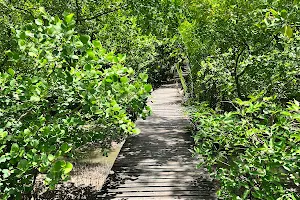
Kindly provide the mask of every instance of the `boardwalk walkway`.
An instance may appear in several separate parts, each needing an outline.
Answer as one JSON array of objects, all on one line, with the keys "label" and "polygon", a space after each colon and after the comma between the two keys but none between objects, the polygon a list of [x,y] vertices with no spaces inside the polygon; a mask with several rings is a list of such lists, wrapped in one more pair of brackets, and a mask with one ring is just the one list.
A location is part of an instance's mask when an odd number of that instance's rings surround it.
[{"label": "boardwalk walkway", "polygon": [[188,120],[184,116],[181,110],[181,98],[175,85],[165,85],[153,92],[152,98],[149,102],[153,111],[153,115],[145,120],[138,120],[137,124],[141,130],[141,134],[129,138],[123,146],[119,155],[112,169],[113,173],[109,175],[108,179],[103,187],[101,197],[104,199],[195,199],[215,199],[212,183],[208,181],[206,173],[202,170],[195,169],[197,161],[191,157],[191,153],[187,150],[192,148],[192,141],[185,128],[188,124]]}]

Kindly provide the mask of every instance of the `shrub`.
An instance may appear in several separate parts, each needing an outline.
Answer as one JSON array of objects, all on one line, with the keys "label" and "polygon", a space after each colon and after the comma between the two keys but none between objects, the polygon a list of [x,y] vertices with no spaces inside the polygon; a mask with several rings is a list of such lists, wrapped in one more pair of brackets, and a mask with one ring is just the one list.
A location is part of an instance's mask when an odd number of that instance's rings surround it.
[{"label": "shrub", "polygon": [[108,147],[112,141],[120,141],[130,134],[137,133],[134,122],[137,116],[146,117],[150,109],[146,105],[147,98],[152,89],[151,85],[147,84],[147,75],[143,73],[135,74],[134,69],[123,66],[125,56],[121,55],[116,56],[103,49],[99,41],[91,41],[89,36],[77,34],[74,30],[73,14],[66,15],[63,21],[56,17],[51,17],[41,8],[40,15],[34,22],[28,24],[16,31],[19,48],[19,52],[6,52],[12,61],[23,67],[15,69],[10,68],[7,72],[0,74],[0,128],[0,198],[5,199],[21,199],[22,195],[30,194],[38,174],[47,174],[44,182],[52,188],[62,180],[67,180],[72,167],[68,158],[73,157],[75,149],[90,142],[99,141],[103,147]]},{"label": "shrub", "polygon": [[194,138],[196,143],[195,152],[200,155],[204,160],[203,164],[208,168],[214,178],[219,181],[220,189],[218,193],[221,199],[299,199],[300,169],[300,152],[299,145],[300,141],[299,126],[300,118],[299,101],[290,102],[286,108],[278,106],[275,102],[277,98],[259,98],[253,97],[248,101],[244,101],[237,99],[233,104],[237,110],[225,113],[217,113],[202,105],[198,108],[198,112],[193,112],[193,121],[196,125],[198,131],[195,133]]}]

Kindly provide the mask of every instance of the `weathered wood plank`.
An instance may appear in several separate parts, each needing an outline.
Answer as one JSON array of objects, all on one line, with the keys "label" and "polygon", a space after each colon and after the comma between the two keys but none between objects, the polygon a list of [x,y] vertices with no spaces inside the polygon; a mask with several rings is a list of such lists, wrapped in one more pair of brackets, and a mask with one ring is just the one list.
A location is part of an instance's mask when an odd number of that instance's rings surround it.
[{"label": "weathered wood plank", "polygon": [[[186,192],[189,191],[199,191],[200,189],[196,187],[191,187],[187,188],[186,186],[178,186],[174,187],[170,186],[163,186],[149,187],[145,186],[141,187],[137,187],[131,186],[133,187],[119,187],[115,189],[111,189],[110,192],[117,192],[115,193],[124,192],[157,192],[168,191],[166,192],[175,191],[177,192],[182,191]],[[203,189],[202,190],[203,192]]]},{"label": "weathered wood plank", "polygon": [[193,149],[193,143],[191,137],[187,132],[188,121],[181,111],[181,105],[180,107],[181,97],[174,86],[165,86],[155,91],[152,98],[149,102],[154,114],[145,121],[138,120],[137,125],[141,130],[141,134],[128,138],[121,150],[119,155],[105,184],[101,191],[102,195],[98,199],[207,199],[216,199],[213,185],[212,185],[206,172],[202,169],[195,169],[198,162],[193,157],[189,149]]},{"label": "weathered wood plank", "polygon": [[[176,199],[193,200],[205,200],[208,198],[201,198],[197,195],[195,196],[179,196],[181,197],[176,196],[168,197],[164,196],[150,197],[130,197],[130,199],[131,200],[153,200],[157,199],[162,200],[172,200]],[[112,199],[119,200],[125,200],[129,199],[129,198],[126,198],[123,197],[119,198],[114,198]]]},{"label": "weathered wood plank", "polygon": [[200,197],[212,197],[212,195],[208,194],[206,193],[208,192],[203,192],[202,194],[198,191],[174,191],[170,190],[172,191],[152,191],[134,192],[129,192],[131,191],[125,192],[117,192],[113,193],[112,191],[111,195],[104,195],[101,197],[108,197],[113,195],[115,197],[153,197],[168,196],[166,197],[175,196],[194,196],[198,195]]},{"label": "weathered wood plank", "polygon": [[[161,166],[157,164],[152,164],[154,165],[144,165],[135,167],[134,171],[135,170],[143,170],[163,171],[186,171],[191,170],[193,173],[196,170],[195,167],[190,166],[186,165],[180,165],[176,164],[172,165],[163,165]],[[133,169],[129,166],[131,165],[123,166],[125,165],[118,165],[114,167],[116,168],[115,169],[127,171],[129,171]]]},{"label": "weathered wood plank", "polygon": [[[127,174],[123,176],[119,176],[118,179],[125,180],[135,180],[139,179],[152,181],[151,180],[160,179],[164,179],[167,181],[170,179],[180,181],[178,182],[182,182],[183,178],[185,181],[185,179],[189,180],[196,179],[197,177],[197,175],[192,175],[194,176],[188,175],[183,175],[169,174],[165,175],[161,174],[160,175],[156,174],[139,174],[137,173],[133,174],[125,173]],[[114,181],[116,180],[111,180]],[[179,172],[178,174],[180,174]]]},{"label": "weathered wood plank", "polygon": [[139,187],[181,187],[186,188],[189,184],[189,187],[194,187],[198,190],[202,189],[199,187],[200,184],[204,186],[202,188],[206,188],[208,187],[210,183],[206,183],[208,184],[208,186],[203,183],[193,183],[192,181],[188,182],[189,181],[184,182],[180,182],[182,181],[176,183],[173,179],[173,182],[172,180],[168,182],[165,181],[160,179],[153,179],[155,180],[151,180],[142,182],[143,181],[135,182],[136,181],[131,182],[127,182],[122,185],[118,186],[118,188]]}]

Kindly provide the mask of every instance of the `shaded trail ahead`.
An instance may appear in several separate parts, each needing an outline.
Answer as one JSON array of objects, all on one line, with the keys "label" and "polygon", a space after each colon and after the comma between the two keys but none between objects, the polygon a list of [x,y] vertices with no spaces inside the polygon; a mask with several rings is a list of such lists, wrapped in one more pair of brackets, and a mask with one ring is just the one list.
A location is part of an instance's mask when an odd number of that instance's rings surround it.
[{"label": "shaded trail ahead", "polygon": [[182,99],[175,85],[165,85],[153,92],[151,100],[148,104],[152,107],[153,113],[146,121],[138,120],[137,124],[141,131],[140,135],[129,137],[123,146],[119,155],[112,169],[113,173],[109,175],[106,182],[101,191],[101,198],[106,199],[204,199],[216,199],[214,192],[212,183],[209,181],[208,176],[203,170],[195,168],[197,161],[191,155],[188,149],[192,149],[192,140],[186,129],[189,124],[187,118],[184,117],[180,104]]}]

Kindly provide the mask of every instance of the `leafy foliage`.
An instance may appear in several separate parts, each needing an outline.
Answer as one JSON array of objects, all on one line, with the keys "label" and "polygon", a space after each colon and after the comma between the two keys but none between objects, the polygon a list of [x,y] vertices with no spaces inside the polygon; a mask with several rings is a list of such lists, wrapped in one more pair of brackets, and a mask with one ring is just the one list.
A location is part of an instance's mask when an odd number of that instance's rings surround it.
[{"label": "leafy foliage", "polygon": [[[204,164],[219,182],[219,197],[225,199],[299,199],[299,123],[298,119],[299,83],[299,47],[300,43],[299,26],[299,1],[249,1],[240,0],[232,1],[223,1],[193,0],[185,2],[185,19],[178,28],[185,46],[190,66],[190,72],[187,82],[187,94],[190,98],[188,102],[198,108],[190,112],[197,130],[194,136],[196,143],[195,153],[203,156]],[[269,100],[267,96],[276,96],[275,100]],[[286,102],[290,102],[288,107]]]},{"label": "leafy foliage", "polygon": [[[55,16],[63,17],[65,13],[74,13],[74,21],[75,19],[74,29],[81,34],[87,35],[93,40],[100,40],[104,48],[108,49],[116,54],[122,54],[126,55],[127,64],[136,71],[141,72],[148,71],[149,79],[148,81],[157,87],[163,82],[173,77],[174,71],[173,65],[178,61],[175,56],[171,56],[177,51],[178,45],[172,45],[178,41],[169,37],[160,37],[162,33],[151,31],[152,33],[146,31],[147,27],[143,23],[152,20],[151,16],[155,9],[151,9],[147,2],[135,2],[123,0],[103,1],[79,1],[75,0],[59,1],[33,1],[29,0],[23,1],[8,1],[2,0],[0,6],[0,11],[5,15],[4,19],[0,21],[4,28],[5,32],[0,33],[1,35],[0,44],[2,52],[9,50],[14,51],[18,48],[16,44],[11,44],[14,34],[9,33],[11,29],[23,24],[31,21],[38,17],[37,8],[43,6],[46,11]],[[0,65],[2,68],[6,70],[13,65],[8,60],[4,60]],[[161,19],[159,25],[155,22],[152,24],[157,24],[157,28],[167,29],[169,25]],[[171,2],[164,4],[165,9],[167,10]],[[6,56],[0,53],[0,58]],[[160,11],[159,14],[164,14],[164,11]],[[141,20],[143,15],[146,20]],[[171,10],[168,15],[171,17]],[[174,29],[173,32],[170,36],[174,35]],[[169,21],[175,17],[175,14]],[[158,16],[152,19],[158,19]]]},{"label": "leafy foliage", "polygon": [[[298,98],[298,88],[299,86],[297,61],[299,60],[299,29],[298,25],[299,11],[297,1],[273,1],[271,2],[257,0],[253,5],[246,1],[193,1],[188,9],[189,17],[186,21],[181,24],[180,30],[183,40],[186,45],[189,59],[191,65],[190,92],[190,96],[197,101],[209,101],[213,108],[225,106],[220,105],[222,100],[230,100],[238,97],[242,99],[247,99],[248,95],[255,93],[257,94],[264,90],[267,96],[276,94],[280,100],[287,101],[293,98]],[[196,7],[201,7],[201,9],[193,9]]]},{"label": "leafy foliage", "polygon": [[1,195],[3,199],[10,197],[20,199],[22,194],[31,192],[37,174],[41,173],[46,174],[45,183],[52,188],[61,180],[66,180],[73,165],[66,159],[73,156],[74,150],[90,142],[100,141],[104,148],[109,146],[112,141],[120,141],[130,134],[137,133],[134,122],[137,116],[146,117],[150,111],[145,102],[152,89],[151,85],[147,84],[147,74],[141,73],[136,77],[133,69],[123,66],[124,58],[121,54],[117,56],[105,50],[97,40],[91,41],[89,36],[77,34],[74,30],[73,14],[65,16],[64,20],[50,16],[41,8],[39,16],[34,23],[29,23],[21,29],[16,31],[19,48],[19,52],[8,52],[10,59],[18,65],[27,66],[27,71],[18,71],[10,68],[5,72],[0,74],[1,80],[0,102],[1,126],[1,160],[0,164],[1,174]]},{"label": "leafy foliage", "polygon": [[299,163],[300,154],[299,147],[299,101],[291,102],[287,108],[280,107],[275,103],[277,98],[261,98],[253,97],[248,101],[243,101],[238,98],[234,105],[238,111],[229,112],[222,114],[215,113],[203,105],[198,108],[198,112],[193,113],[193,120],[197,125],[197,131],[194,136],[196,144],[195,152],[202,155],[203,162],[215,178],[219,181],[220,185],[219,196],[227,199],[299,199],[299,184],[300,186]]},{"label": "leafy foliage", "polygon": [[[197,108],[191,111],[192,118],[198,129],[194,136],[196,143],[196,153],[204,156],[206,165],[220,184],[219,197],[226,199],[298,199],[299,191],[293,190],[299,186],[299,143],[298,110],[300,74],[299,69],[300,49],[299,0],[252,0],[156,0],[148,1],[116,0],[88,1],[68,0],[64,1],[0,0],[0,47],[0,99],[1,129],[0,186],[3,198],[20,198],[21,194],[30,191],[37,173],[47,173],[46,183],[52,187],[61,180],[67,179],[72,167],[67,158],[72,157],[77,148],[92,141],[101,141],[106,148],[112,140],[121,140],[131,133],[138,132],[133,122],[139,116],[146,117],[150,111],[145,102],[153,87],[157,87],[178,73],[190,105]],[[36,10],[42,6],[46,10]]]}]

